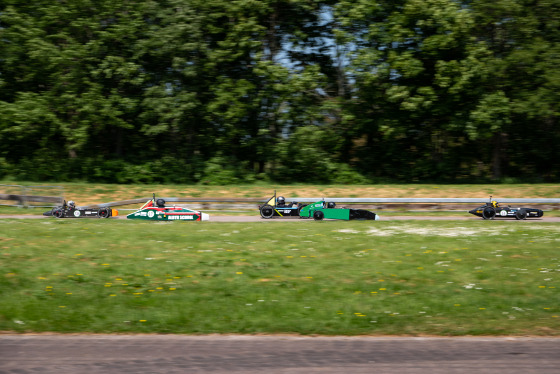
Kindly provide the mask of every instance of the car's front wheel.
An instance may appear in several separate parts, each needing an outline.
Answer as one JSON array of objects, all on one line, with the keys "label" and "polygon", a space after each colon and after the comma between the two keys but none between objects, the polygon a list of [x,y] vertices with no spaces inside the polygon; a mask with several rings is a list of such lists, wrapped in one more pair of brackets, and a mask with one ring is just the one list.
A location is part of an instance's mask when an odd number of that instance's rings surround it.
[{"label": "car's front wheel", "polygon": [[319,210],[320,211],[315,211],[313,214],[313,219],[316,220],[323,220],[324,216],[324,214],[323,212]]},{"label": "car's front wheel", "polygon": [[269,219],[273,217],[274,213],[274,208],[271,206],[267,204],[268,205],[263,205],[260,209],[260,213],[262,218],[267,219]]},{"label": "car's front wheel", "polygon": [[485,207],[482,213],[482,218],[486,220],[491,219],[492,219],[495,217],[496,213],[495,209],[492,207]]}]

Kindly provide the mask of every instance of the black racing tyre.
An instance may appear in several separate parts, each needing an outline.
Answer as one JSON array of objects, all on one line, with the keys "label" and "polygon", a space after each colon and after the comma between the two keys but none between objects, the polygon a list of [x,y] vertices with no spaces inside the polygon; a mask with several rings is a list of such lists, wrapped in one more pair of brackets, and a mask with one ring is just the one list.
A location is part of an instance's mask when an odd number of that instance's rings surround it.
[{"label": "black racing tyre", "polygon": [[485,207],[482,213],[482,218],[486,220],[490,219],[494,219],[496,212],[494,208],[489,206],[487,207]]},{"label": "black racing tyre", "polygon": [[101,218],[108,218],[110,214],[109,209],[107,208],[100,208],[98,211],[98,217]]},{"label": "black racing tyre", "polygon": [[527,212],[525,210],[521,209],[517,211],[516,210],[515,217],[518,220],[525,220],[527,217]]},{"label": "black racing tyre", "polygon": [[271,206],[267,204],[261,207],[260,210],[261,217],[265,219],[269,219],[273,217],[274,213],[274,208]]},{"label": "black racing tyre", "polygon": [[317,221],[318,220],[323,220],[324,216],[324,214],[323,212],[319,210],[320,211],[315,211],[313,214],[313,219]]},{"label": "black racing tyre", "polygon": [[52,212],[52,215],[57,218],[63,218],[64,214],[62,209],[58,208],[54,208]]},{"label": "black racing tyre", "polygon": [[165,207],[165,200],[163,199],[157,199],[156,202],[157,207],[161,208]]}]

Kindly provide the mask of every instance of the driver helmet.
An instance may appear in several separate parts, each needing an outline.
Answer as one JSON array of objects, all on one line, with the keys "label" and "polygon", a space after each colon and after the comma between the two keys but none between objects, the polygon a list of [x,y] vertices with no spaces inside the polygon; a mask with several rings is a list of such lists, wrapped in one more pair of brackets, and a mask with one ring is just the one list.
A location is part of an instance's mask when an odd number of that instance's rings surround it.
[{"label": "driver helmet", "polygon": [[75,202],[71,200],[72,201],[68,201],[68,207],[72,209],[75,209]]},{"label": "driver helmet", "polygon": [[285,203],[285,198],[283,196],[279,196],[277,199],[277,204],[282,205],[286,204]]},{"label": "driver helmet", "polygon": [[499,205],[497,201],[492,201],[492,206],[494,207],[498,207]]}]

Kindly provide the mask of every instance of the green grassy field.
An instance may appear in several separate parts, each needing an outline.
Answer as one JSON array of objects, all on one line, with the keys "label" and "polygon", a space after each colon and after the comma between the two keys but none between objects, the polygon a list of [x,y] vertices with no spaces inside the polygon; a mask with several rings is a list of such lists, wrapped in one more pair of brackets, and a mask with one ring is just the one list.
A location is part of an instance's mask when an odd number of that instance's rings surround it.
[{"label": "green grassy field", "polygon": [[560,335],[560,300],[558,296],[560,263],[560,225],[551,223],[522,221],[477,221],[459,222],[424,221],[363,222],[313,221],[240,223],[186,222],[157,223],[120,220],[1,220],[0,225],[0,331],[44,332],[193,333],[287,333],[341,335]]}]

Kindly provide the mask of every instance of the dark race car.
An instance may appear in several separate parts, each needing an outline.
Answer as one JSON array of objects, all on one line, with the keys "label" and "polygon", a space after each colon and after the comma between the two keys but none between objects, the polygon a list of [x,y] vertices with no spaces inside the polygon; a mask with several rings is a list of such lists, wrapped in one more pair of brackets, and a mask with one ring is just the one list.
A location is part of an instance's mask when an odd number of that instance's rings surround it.
[{"label": "dark race car", "polygon": [[497,201],[492,201],[490,196],[490,201],[479,207],[469,211],[469,213],[482,218],[486,220],[490,220],[496,218],[515,218],[518,220],[524,220],[528,218],[539,218],[543,216],[543,211],[535,208],[507,207],[501,207]]},{"label": "dark race car", "polygon": [[287,203],[283,196],[276,197],[276,191],[272,197],[266,203],[259,207],[260,213],[262,218],[269,219],[275,217],[300,217],[299,213],[301,209],[305,205],[294,202]]},{"label": "dark race car", "polygon": [[84,208],[76,207],[73,201],[68,202],[64,201],[63,205],[52,209],[49,211],[43,213],[44,216],[53,216],[57,218],[106,218],[113,217],[118,215],[118,211],[114,209],[106,208],[108,207],[96,208]]}]

